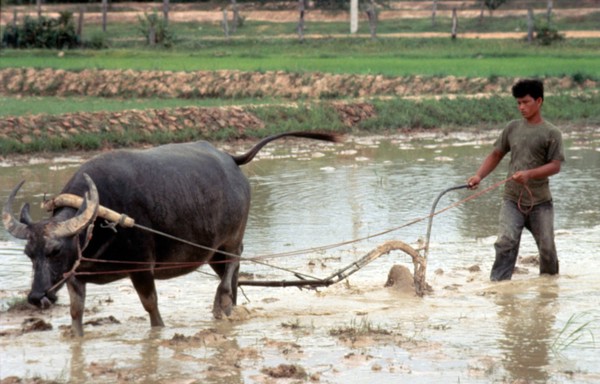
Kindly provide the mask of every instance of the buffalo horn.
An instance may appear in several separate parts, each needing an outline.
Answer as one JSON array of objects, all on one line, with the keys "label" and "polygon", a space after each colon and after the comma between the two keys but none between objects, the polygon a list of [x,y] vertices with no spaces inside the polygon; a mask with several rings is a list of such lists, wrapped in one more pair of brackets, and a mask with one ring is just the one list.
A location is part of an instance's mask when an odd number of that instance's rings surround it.
[{"label": "buffalo horn", "polygon": [[78,233],[86,227],[96,219],[99,203],[99,198],[97,189],[93,181],[85,172],[83,175],[89,187],[89,191],[85,195],[84,201],[77,213],[75,217],[56,224],[56,227],[52,230],[52,235],[58,237],[64,237],[74,235]]},{"label": "buffalo horn", "polygon": [[[50,199],[43,201],[40,208],[50,211],[60,207],[65,207],[80,208],[83,203],[83,199],[81,196],[70,194],[61,194]],[[116,212],[99,204],[97,216],[118,224],[124,227],[133,227],[135,224],[135,220],[128,216]]]},{"label": "buffalo horn", "polygon": [[25,181],[23,180],[13,189],[4,206],[3,211],[2,217],[3,223],[7,231],[13,236],[20,239],[26,239],[28,235],[29,231],[28,226],[19,221],[16,220],[12,214],[12,205],[15,197]]}]

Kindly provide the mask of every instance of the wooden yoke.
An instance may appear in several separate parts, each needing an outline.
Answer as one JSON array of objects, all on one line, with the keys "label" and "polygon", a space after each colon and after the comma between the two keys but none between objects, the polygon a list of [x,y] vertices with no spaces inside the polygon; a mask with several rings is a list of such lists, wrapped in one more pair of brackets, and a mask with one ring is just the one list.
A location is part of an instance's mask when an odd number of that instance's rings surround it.
[{"label": "wooden yoke", "polygon": [[[71,194],[61,194],[51,199],[43,201],[41,204],[41,208],[47,211],[52,211],[59,207],[71,207],[77,209],[79,209],[83,202],[83,198],[79,196]],[[124,227],[133,227],[135,223],[134,219],[127,216],[127,215],[119,213],[100,205],[98,208],[98,212],[97,216],[118,224]]]}]

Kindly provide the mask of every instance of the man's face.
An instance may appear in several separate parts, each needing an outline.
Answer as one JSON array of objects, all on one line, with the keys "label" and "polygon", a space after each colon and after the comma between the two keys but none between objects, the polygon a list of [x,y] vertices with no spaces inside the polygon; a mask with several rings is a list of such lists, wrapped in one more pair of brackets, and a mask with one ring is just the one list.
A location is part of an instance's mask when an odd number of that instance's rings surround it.
[{"label": "man's face", "polygon": [[529,95],[525,95],[527,96],[515,99],[517,100],[518,107],[521,114],[526,120],[530,120],[538,115],[539,115],[543,99],[541,98],[535,99]]}]

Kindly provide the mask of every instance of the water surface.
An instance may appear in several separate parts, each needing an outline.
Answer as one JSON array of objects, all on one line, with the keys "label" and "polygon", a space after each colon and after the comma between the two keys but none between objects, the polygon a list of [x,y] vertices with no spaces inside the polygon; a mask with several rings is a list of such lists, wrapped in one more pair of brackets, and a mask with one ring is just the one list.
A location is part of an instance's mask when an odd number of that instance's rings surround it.
[{"label": "water surface", "polygon": [[[88,285],[85,320],[116,318],[100,326],[87,325],[84,340],[72,340],[61,327],[70,324],[66,288],[59,295],[59,304],[49,311],[26,313],[52,323],[53,330],[16,335],[22,318],[5,309],[28,291],[31,275],[30,261],[22,254],[23,243],[0,230],[0,251],[5,265],[0,271],[0,330],[8,333],[0,338],[0,379],[13,375],[76,382],[193,382],[238,383],[265,382],[263,368],[295,363],[323,383],[407,381],[413,383],[465,382],[472,383],[509,382],[520,378],[532,383],[599,382],[600,279],[596,268],[600,237],[600,128],[591,129],[566,135],[567,161],[551,182],[555,203],[555,224],[561,271],[560,277],[539,276],[536,265],[518,263],[520,272],[509,282],[489,283],[501,189],[495,189],[434,218],[427,278],[434,291],[424,298],[382,287],[393,264],[412,266],[408,256],[398,251],[377,260],[342,283],[316,291],[274,288],[243,287],[234,319],[214,322],[210,310],[217,283],[206,268],[178,279],[158,282],[159,304],[167,327],[153,331],[129,281],[123,280],[104,286]],[[401,240],[416,247],[425,238],[428,213],[436,196],[447,188],[464,183],[488,153],[496,133],[476,135],[466,134],[350,138],[345,144],[326,144],[297,140],[269,144],[257,159],[243,168],[253,187],[253,203],[246,234],[244,256],[322,278],[349,264],[386,240]],[[0,170],[0,198],[4,201],[14,185],[23,179],[27,180],[18,197],[15,210],[26,200],[36,207],[46,194],[55,195],[84,159],[77,157],[63,157],[46,161],[32,159],[28,164],[14,165],[6,160]],[[295,279],[288,273],[246,260],[241,270],[271,280]],[[332,334],[333,329],[363,329],[367,326],[390,331],[386,337],[373,335],[348,341]],[[474,194],[468,189],[446,193],[437,208],[443,208]],[[535,256],[537,252],[531,235],[524,233],[520,256]],[[189,338],[210,328],[220,341],[194,343]],[[482,189],[506,178],[505,162],[482,185]],[[366,240],[324,250],[314,249],[362,238]],[[45,215],[37,208],[31,211],[35,220]],[[268,256],[305,249],[296,255]],[[401,228],[378,237],[369,237],[393,228]],[[181,344],[173,342],[177,335],[188,339]],[[230,151],[247,149],[224,147]]]}]

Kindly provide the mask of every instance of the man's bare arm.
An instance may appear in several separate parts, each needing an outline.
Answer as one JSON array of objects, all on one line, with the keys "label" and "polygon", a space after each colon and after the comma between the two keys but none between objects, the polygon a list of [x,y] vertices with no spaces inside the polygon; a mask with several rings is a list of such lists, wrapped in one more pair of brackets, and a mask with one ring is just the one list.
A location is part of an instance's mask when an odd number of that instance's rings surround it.
[{"label": "man's bare arm", "polygon": [[467,182],[470,189],[476,189],[481,181],[493,171],[506,154],[496,149],[494,149],[484,160],[475,175],[470,177]]}]

